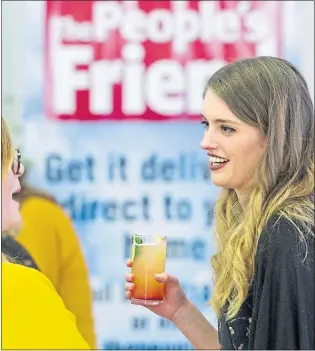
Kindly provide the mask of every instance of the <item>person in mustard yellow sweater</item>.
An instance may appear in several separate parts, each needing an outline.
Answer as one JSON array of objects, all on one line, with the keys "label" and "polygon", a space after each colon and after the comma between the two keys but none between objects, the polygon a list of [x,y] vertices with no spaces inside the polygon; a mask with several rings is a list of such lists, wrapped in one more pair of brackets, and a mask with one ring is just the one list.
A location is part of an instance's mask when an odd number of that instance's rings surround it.
[{"label": "person in mustard yellow sweater", "polygon": [[[2,305],[2,318],[1,322],[2,340],[1,349],[31,349],[36,350],[40,349],[81,350],[90,348],[78,330],[74,315],[66,308],[62,299],[56,291],[53,285],[44,274],[33,268],[23,266],[12,262],[12,260],[2,254]],[[1,119],[1,150],[2,176],[1,180],[2,194],[2,211],[1,232],[7,231],[21,223],[21,217],[19,211],[19,203],[13,198],[20,189],[19,177],[23,174],[24,168],[21,162],[21,157],[18,150],[14,151],[8,129],[2,117]]]},{"label": "person in mustard yellow sweater", "polygon": [[92,293],[89,285],[88,272],[78,238],[71,221],[63,209],[53,198],[46,194],[24,185],[22,180],[22,188],[18,196],[21,207],[20,211],[22,218],[22,227],[16,238],[28,251],[32,255],[40,270],[52,283],[68,309],[75,315],[78,329],[91,348],[96,349],[96,344],[92,311]]}]

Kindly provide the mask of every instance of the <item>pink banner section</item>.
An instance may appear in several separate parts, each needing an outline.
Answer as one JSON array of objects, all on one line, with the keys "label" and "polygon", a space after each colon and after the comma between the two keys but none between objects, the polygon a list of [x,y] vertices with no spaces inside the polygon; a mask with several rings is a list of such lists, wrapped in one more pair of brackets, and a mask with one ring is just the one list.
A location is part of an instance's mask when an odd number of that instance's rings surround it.
[{"label": "pink banner section", "polygon": [[199,113],[204,85],[211,75],[224,64],[241,58],[250,57],[272,52],[275,56],[280,54],[280,35],[274,35],[280,31],[280,11],[281,2],[267,1],[46,1],[45,113],[48,117],[61,120],[95,121],[100,120],[149,120],[153,121],[188,120],[199,118]]}]

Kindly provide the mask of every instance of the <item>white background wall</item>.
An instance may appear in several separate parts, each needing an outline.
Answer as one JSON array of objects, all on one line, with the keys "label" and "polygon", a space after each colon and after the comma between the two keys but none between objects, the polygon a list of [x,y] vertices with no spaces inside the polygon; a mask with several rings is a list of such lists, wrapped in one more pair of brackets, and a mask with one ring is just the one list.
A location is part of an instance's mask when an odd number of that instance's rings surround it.
[{"label": "white background wall", "polygon": [[22,111],[23,79],[24,73],[26,68],[24,64],[24,50],[23,31],[25,31],[23,17],[25,5],[24,1],[2,1],[2,14],[1,18],[2,22],[2,114],[9,125],[10,130],[17,144],[20,144],[21,140],[21,115]]}]

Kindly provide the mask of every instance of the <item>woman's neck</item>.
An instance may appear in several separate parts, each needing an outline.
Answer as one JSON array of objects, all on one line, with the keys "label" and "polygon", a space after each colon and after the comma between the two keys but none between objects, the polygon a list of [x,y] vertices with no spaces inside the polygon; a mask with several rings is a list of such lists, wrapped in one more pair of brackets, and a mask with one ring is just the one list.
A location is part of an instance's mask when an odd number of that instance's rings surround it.
[{"label": "woman's neck", "polygon": [[244,211],[245,211],[249,201],[249,195],[247,191],[240,190],[236,189],[234,189],[238,198],[238,200],[243,210]]}]

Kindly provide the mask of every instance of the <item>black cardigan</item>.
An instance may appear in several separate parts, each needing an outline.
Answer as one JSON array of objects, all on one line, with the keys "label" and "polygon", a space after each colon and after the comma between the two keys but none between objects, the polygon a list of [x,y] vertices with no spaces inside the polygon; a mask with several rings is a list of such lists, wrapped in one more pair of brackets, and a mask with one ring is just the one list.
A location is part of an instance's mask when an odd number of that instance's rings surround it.
[{"label": "black cardigan", "polygon": [[256,257],[254,278],[248,296],[235,319],[228,322],[222,315],[219,319],[219,338],[222,349],[275,350],[281,349],[286,350],[315,350],[315,325],[314,320],[315,306],[314,302],[315,294],[314,245],[314,232],[310,234],[305,233],[305,241],[301,240],[301,236],[293,222],[283,217],[275,217],[269,221],[260,237]]}]

